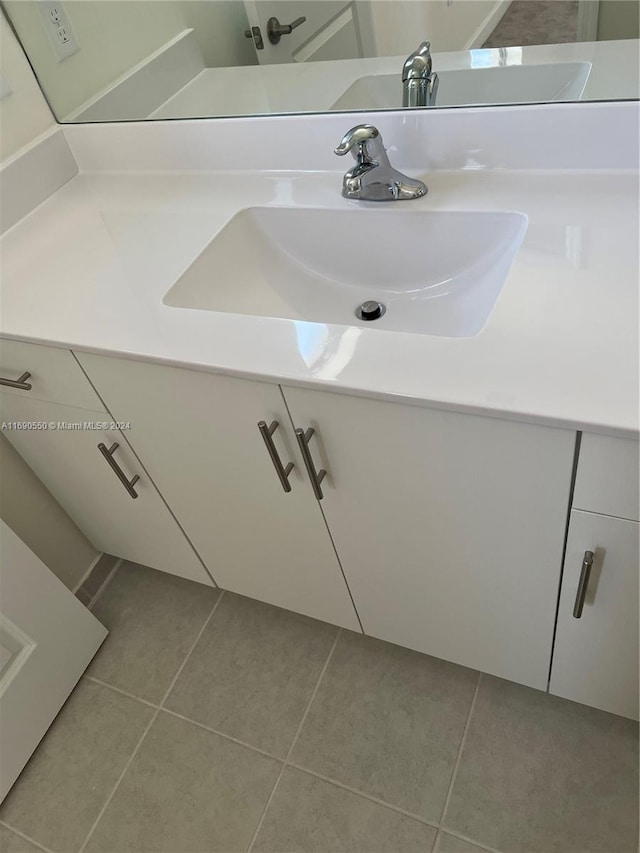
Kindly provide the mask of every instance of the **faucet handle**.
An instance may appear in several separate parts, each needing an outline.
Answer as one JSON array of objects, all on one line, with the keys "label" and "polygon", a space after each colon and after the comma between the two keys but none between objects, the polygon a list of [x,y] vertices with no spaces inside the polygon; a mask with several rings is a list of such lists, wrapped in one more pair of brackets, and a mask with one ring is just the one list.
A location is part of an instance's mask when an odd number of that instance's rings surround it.
[{"label": "faucet handle", "polygon": [[361,124],[352,128],[346,133],[338,146],[334,149],[334,153],[340,156],[344,155],[350,151],[357,144],[365,143],[367,140],[376,138],[380,135],[378,130],[375,126],[367,124]]},{"label": "faucet handle", "polygon": [[[373,162],[380,157],[381,151],[384,155],[384,150],[382,142],[382,137],[379,131],[375,126],[367,124],[361,124],[352,128],[346,133],[338,146],[334,149],[334,153],[340,156],[346,155],[351,150],[355,159],[360,162]],[[371,147],[377,149],[374,151],[368,149],[367,144],[372,143]]]}]

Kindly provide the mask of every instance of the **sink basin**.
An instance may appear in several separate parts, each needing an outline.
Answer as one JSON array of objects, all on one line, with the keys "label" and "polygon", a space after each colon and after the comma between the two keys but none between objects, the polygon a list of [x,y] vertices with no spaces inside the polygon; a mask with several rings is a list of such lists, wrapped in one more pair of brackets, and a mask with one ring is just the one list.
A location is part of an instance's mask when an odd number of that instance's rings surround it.
[{"label": "sink basin", "polygon": [[[439,83],[436,106],[446,106],[545,102],[554,100],[571,101],[581,99],[591,68],[591,62],[572,62],[535,65],[519,65],[438,71]],[[402,81],[399,73],[391,75],[371,75],[360,78],[354,82],[332,106],[333,110],[377,109],[401,108],[402,104]]]},{"label": "sink basin", "polygon": [[[411,210],[394,205],[388,207],[336,209],[285,207],[254,207],[239,212],[223,227],[164,297],[167,306],[326,323],[333,323],[442,336],[469,337],[478,333],[487,322],[527,228],[527,216],[517,212],[446,212]],[[354,311],[367,300],[380,301],[387,309],[383,316],[372,321],[358,319]]]}]

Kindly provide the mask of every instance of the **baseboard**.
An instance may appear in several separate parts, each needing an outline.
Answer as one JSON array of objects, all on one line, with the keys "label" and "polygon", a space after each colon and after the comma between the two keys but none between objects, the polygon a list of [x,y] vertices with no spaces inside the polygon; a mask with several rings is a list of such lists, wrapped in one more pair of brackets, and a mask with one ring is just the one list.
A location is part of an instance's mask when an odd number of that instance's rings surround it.
[{"label": "baseboard", "polygon": [[81,580],[74,591],[75,595],[89,610],[97,600],[113,574],[119,566],[121,562],[120,558],[107,554],[102,553],[98,555]]},{"label": "baseboard", "polygon": [[469,50],[481,48],[483,44],[496,27],[508,10],[511,4],[512,0],[497,0],[493,9],[485,18],[464,46],[463,50]]},{"label": "baseboard", "polygon": [[98,552],[95,558],[91,562],[87,569],[83,573],[80,578],[71,589],[71,590],[75,596],[85,583],[101,560],[106,555],[102,552]]}]

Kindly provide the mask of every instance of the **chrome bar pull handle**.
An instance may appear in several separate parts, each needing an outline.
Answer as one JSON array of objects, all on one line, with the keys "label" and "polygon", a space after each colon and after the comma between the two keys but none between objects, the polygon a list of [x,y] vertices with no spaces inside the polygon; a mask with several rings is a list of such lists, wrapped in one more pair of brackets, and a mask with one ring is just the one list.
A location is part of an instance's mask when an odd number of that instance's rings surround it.
[{"label": "chrome bar pull handle", "polygon": [[585,551],[581,571],[576,597],[573,610],[573,617],[577,619],[581,618],[586,596],[590,575],[593,564],[594,553],[591,551]]},{"label": "chrome bar pull handle", "polygon": [[109,449],[105,444],[101,442],[97,445],[99,450],[122,484],[133,500],[140,497],[133,488],[140,478],[136,473],[130,481],[113,457],[113,455],[119,446],[119,442],[114,442]]},{"label": "chrome bar pull handle", "polygon": [[300,428],[296,428],[295,432],[298,443],[308,475],[315,495],[318,500],[323,500],[323,493],[321,487],[321,483],[327,473],[323,468],[317,472],[309,448],[309,442],[314,434],[314,429],[309,427],[306,432]]},{"label": "chrome bar pull handle", "polygon": [[31,391],[32,387],[31,383],[26,382],[31,377],[30,373],[25,371],[24,373],[15,380],[8,379],[0,377],[0,385],[27,391]]},{"label": "chrome bar pull handle", "polygon": [[272,436],[279,425],[278,421],[274,419],[268,427],[265,421],[258,421],[258,428],[262,437],[281,484],[285,492],[291,492],[291,486],[288,479],[290,473],[294,467],[294,463],[290,461],[284,467],[273,441]]}]

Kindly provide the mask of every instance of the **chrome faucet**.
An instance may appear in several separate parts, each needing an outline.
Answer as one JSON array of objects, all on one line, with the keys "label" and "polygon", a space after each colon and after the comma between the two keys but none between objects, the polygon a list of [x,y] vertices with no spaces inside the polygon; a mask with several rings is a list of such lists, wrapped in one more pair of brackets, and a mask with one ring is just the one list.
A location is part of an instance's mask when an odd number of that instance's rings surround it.
[{"label": "chrome faucet", "polygon": [[413,108],[435,106],[438,86],[438,74],[432,71],[432,59],[430,51],[430,42],[424,41],[405,61],[402,72],[403,90],[403,107]]},{"label": "chrome faucet", "polygon": [[351,151],[356,162],[355,166],[344,174],[342,194],[345,198],[375,201],[395,201],[419,198],[427,193],[427,186],[421,181],[408,177],[392,167],[385,151],[381,134],[375,126],[365,124],[354,127],[348,131],[334,152],[341,157]]}]

